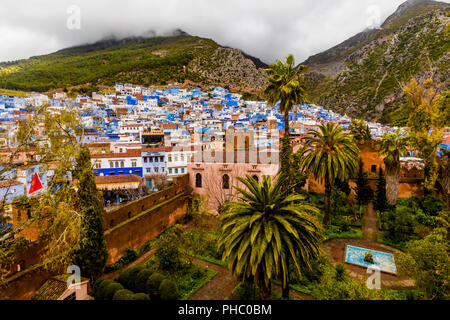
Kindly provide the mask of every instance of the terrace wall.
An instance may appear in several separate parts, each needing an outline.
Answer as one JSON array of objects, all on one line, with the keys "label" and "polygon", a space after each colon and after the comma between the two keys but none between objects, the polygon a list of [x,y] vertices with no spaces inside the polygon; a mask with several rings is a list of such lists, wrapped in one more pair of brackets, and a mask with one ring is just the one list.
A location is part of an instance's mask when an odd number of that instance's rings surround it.
[{"label": "terrace wall", "polygon": [[108,251],[108,265],[112,264],[118,261],[126,252],[127,247],[139,248],[148,242],[154,239],[168,227],[173,225],[179,220],[185,217],[187,208],[187,198],[189,194],[189,175],[184,175],[174,179],[174,184],[168,188],[152,195],[133,202],[112,212],[105,213],[105,219],[108,219],[108,228],[105,233]]}]

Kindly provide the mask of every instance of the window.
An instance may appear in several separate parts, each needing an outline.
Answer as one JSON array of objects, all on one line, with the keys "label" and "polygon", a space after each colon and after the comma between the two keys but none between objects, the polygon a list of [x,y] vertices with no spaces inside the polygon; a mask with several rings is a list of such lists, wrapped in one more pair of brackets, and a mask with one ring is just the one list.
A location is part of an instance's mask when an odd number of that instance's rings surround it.
[{"label": "window", "polygon": [[178,168],[175,168],[175,173],[178,174]]},{"label": "window", "polygon": [[184,157],[185,156],[181,155],[181,162],[184,162]]},{"label": "window", "polygon": [[158,162],[158,157],[155,157],[154,161],[155,159],[155,162]]},{"label": "window", "polygon": [[377,169],[377,165],[372,165],[371,167],[371,171],[372,173],[376,173]]},{"label": "window", "polygon": [[124,161],[121,161],[121,168],[124,168]]},{"label": "window", "polygon": [[164,167],[160,168],[162,169],[161,172],[165,172],[165,168]]},{"label": "window", "polygon": [[199,173],[196,174],[196,179],[195,184],[196,188],[202,188],[202,175]]},{"label": "window", "polygon": [[162,155],[160,158],[160,162],[164,162],[164,157]]},{"label": "window", "polygon": [[174,159],[175,162],[178,162],[178,156],[175,156]]},{"label": "window", "polygon": [[95,165],[95,166],[97,169],[101,169],[101,163],[97,162]]},{"label": "window", "polygon": [[222,185],[223,189],[230,189],[230,183],[229,185],[230,179],[229,177],[226,173],[224,176],[223,174],[222,181]]},{"label": "window", "polygon": [[112,161],[110,161],[110,168],[114,168],[114,165]]},{"label": "window", "polygon": [[159,169],[160,168],[156,167],[154,168],[154,169],[157,174]]},{"label": "window", "polygon": [[153,157],[149,157],[149,162],[152,163],[153,161]]},{"label": "window", "polygon": [[119,163],[117,160],[115,163],[115,167],[118,168],[119,168]]},{"label": "window", "polygon": [[146,171],[147,173],[151,173],[151,168],[147,168]]},{"label": "window", "polygon": [[185,168],[181,168],[181,173],[185,173]]},{"label": "window", "polygon": [[144,157],[144,163],[147,163],[148,161],[148,157]]},{"label": "window", "polygon": [[169,154],[168,158],[168,162],[172,162],[172,158]]},{"label": "window", "polygon": [[136,161],[132,161],[132,167],[137,167]]},{"label": "window", "polygon": [[172,174],[172,168],[167,169],[169,170],[169,174]]}]

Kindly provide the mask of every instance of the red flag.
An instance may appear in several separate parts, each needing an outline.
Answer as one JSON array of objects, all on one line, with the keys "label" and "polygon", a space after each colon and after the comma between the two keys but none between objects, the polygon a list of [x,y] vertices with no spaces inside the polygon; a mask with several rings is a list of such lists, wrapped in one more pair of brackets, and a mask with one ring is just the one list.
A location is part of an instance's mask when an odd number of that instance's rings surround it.
[{"label": "red flag", "polygon": [[39,190],[43,187],[38,175],[35,173],[30,185],[29,194],[33,194],[32,193]]}]

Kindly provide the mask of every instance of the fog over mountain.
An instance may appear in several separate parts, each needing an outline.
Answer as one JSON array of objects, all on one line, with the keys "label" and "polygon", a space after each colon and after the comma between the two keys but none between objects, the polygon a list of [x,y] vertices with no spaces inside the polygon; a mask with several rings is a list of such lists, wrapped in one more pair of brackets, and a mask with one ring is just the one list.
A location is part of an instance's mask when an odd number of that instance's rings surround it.
[{"label": "fog over mountain", "polygon": [[[120,37],[160,34],[166,34],[176,29],[180,29],[190,34],[213,39],[222,45],[240,49],[269,63],[290,53],[294,54],[298,62],[337,44],[370,26],[376,26],[383,22],[405,0],[322,0],[318,1],[296,0],[282,0],[275,2],[268,0],[230,0],[224,1],[212,0],[130,0],[126,1],[108,0],[2,0],[0,6],[0,61],[14,60],[51,52],[68,47],[97,41],[111,36]],[[80,13],[80,29],[76,29],[78,9]],[[70,26],[75,27],[71,30],[67,27],[68,21]]]}]

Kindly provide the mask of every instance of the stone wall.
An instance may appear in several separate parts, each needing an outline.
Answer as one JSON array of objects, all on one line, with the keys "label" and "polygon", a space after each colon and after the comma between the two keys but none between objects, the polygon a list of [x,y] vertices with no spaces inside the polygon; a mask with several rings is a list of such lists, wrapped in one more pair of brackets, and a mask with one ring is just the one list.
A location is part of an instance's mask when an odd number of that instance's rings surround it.
[{"label": "stone wall", "polygon": [[124,205],[117,209],[108,212],[104,211],[104,217],[105,229],[109,229],[121,223],[122,222],[132,218],[138,214],[151,208],[158,204],[168,200],[169,199],[182,192],[186,191],[189,183],[189,175],[185,175],[174,178],[173,185],[165,189]]},{"label": "stone wall", "polygon": [[155,239],[158,235],[168,227],[174,224],[185,216],[187,207],[187,199],[189,192],[189,175],[186,175],[174,178],[174,182],[172,186],[166,189],[128,204],[112,212],[105,213],[105,224],[107,229],[105,234],[108,250],[108,265],[112,264],[118,261],[126,252],[127,247],[139,248],[151,240]]}]

